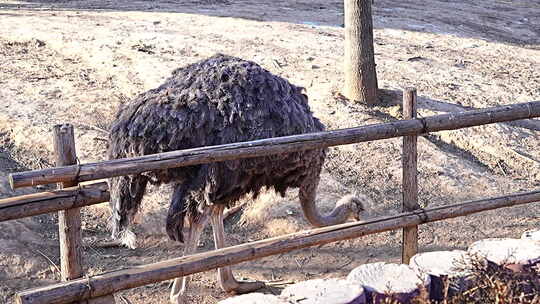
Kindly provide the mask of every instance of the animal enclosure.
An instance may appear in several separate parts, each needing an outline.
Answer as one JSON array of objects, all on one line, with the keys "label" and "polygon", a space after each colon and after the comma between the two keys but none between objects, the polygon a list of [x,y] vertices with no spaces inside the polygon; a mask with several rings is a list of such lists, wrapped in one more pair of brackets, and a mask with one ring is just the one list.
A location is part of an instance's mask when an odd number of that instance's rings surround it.
[{"label": "animal enclosure", "polygon": [[[357,222],[310,230],[265,240],[248,243],[219,250],[111,272],[81,279],[74,279],[66,282],[22,292],[17,295],[17,303],[67,303],[110,295],[118,291],[177,277],[297,249],[405,227],[409,228],[421,224],[493,209],[540,201],[540,191],[505,196],[435,208],[414,210],[394,216],[379,218],[362,223]],[[227,160],[290,152],[404,136],[410,137],[443,130],[451,130],[493,123],[540,117],[540,102],[533,102],[454,114],[439,115],[347,129],[267,139],[248,142],[184,150],[90,164],[84,164],[17,173],[10,175],[10,182],[13,188],[53,183],[75,183],[160,169],[185,166]],[[86,206],[107,201],[109,197],[104,183],[92,184],[0,200],[0,221]],[[71,236],[81,235],[79,231],[68,231]],[[409,149],[409,153],[416,153],[415,149]],[[77,263],[75,259],[69,263]]]}]

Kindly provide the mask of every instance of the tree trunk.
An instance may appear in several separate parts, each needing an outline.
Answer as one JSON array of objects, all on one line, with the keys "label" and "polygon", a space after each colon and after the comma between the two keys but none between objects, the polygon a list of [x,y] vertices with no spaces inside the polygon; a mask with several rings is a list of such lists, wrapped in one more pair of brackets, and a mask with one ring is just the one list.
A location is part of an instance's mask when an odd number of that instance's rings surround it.
[{"label": "tree trunk", "polygon": [[377,104],[377,92],[378,86],[375,66],[373,40],[373,31],[371,7],[371,0],[344,0],[345,2],[345,72],[345,83],[343,95],[351,100],[371,104]]}]

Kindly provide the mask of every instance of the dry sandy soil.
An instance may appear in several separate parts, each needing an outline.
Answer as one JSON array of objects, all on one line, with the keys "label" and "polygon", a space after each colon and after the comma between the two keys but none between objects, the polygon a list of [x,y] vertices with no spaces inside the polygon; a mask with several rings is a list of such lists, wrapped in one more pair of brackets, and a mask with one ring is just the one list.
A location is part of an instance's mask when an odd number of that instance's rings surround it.
[{"label": "dry sandy soil", "polygon": [[[370,108],[343,100],[338,93],[343,82],[343,8],[342,1],[298,0],[111,1],[101,0],[67,1],[4,1],[0,2],[0,187],[2,198],[39,189],[27,189],[13,192],[8,189],[4,176],[13,171],[51,166],[51,127],[57,123],[72,123],[76,128],[77,152],[82,163],[105,158],[107,129],[118,106],[139,93],[157,86],[175,68],[220,52],[254,60],[271,71],[307,88],[313,111],[331,130],[400,119],[400,89],[408,85],[418,87],[420,115],[424,116],[506,104],[540,100],[540,3],[526,0],[431,1],[409,0],[400,1],[376,0],[374,6],[375,42],[377,70],[382,99],[380,106]],[[540,120],[529,120],[426,135],[419,139],[419,166],[420,200],[422,206],[438,206],[460,201],[540,188]],[[365,217],[396,213],[400,210],[401,139],[394,139],[332,148],[319,191],[319,204],[329,208],[338,197],[347,193],[365,195],[369,209]],[[359,264],[376,261],[399,261],[401,232],[395,231],[293,252],[234,266],[239,277],[263,280],[299,281],[315,277],[331,277],[343,275]],[[0,223],[0,303],[10,302],[16,291],[55,282],[59,277],[57,269],[59,263],[55,214]],[[146,200],[141,222],[137,227],[138,249],[102,248],[100,242],[108,237],[106,204],[83,210],[84,257],[90,275],[124,267],[163,260],[181,255],[182,246],[166,240],[163,229],[170,189],[152,189]],[[461,248],[478,239],[488,237],[518,237],[522,231],[539,226],[540,204],[532,204],[425,225],[420,228],[420,250]],[[295,202],[297,192],[290,192],[284,200],[269,192],[227,221],[228,241],[234,244],[309,228]],[[214,303],[228,296],[217,287],[213,272],[195,275],[190,296],[193,303]],[[168,281],[118,293],[133,303],[166,303]],[[207,230],[200,244],[201,250],[210,250],[214,244]],[[279,284],[265,292],[279,292]]]}]

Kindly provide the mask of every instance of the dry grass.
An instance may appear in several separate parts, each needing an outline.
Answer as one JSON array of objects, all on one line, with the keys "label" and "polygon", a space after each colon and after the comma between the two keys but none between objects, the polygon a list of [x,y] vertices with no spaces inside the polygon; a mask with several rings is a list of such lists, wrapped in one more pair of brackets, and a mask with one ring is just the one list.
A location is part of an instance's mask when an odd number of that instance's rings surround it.
[{"label": "dry grass", "polygon": [[[37,149],[30,151],[22,147],[16,145],[5,132],[0,132],[0,163],[7,172],[13,172],[31,169],[40,169],[54,166],[49,160],[50,158],[49,152],[42,149]],[[9,160],[9,166],[4,166],[4,160]]]},{"label": "dry grass", "polygon": [[[473,260],[473,271],[470,279],[472,288],[452,298],[444,300],[441,303],[455,304],[460,303],[480,303],[487,304],[491,303],[498,304],[519,304],[540,303],[540,273],[538,267],[529,269],[519,272],[515,272],[507,268],[490,263],[486,266],[478,260]],[[447,283],[447,289],[451,285]]]},{"label": "dry grass", "polygon": [[[462,269],[470,274],[466,279],[468,288],[454,293],[453,297],[448,295],[453,293],[451,292],[459,289],[460,282],[455,279],[446,279],[444,282],[444,292],[445,296],[442,301],[430,301],[428,293],[425,288],[421,290],[421,294],[412,302],[416,304],[433,304],[437,303],[446,304],[536,304],[540,303],[540,268],[538,264],[533,267],[520,267],[518,272],[515,265],[501,266],[494,264],[490,262],[486,263],[484,259],[472,257],[467,263],[467,269]],[[386,303],[399,303],[390,298]]]}]

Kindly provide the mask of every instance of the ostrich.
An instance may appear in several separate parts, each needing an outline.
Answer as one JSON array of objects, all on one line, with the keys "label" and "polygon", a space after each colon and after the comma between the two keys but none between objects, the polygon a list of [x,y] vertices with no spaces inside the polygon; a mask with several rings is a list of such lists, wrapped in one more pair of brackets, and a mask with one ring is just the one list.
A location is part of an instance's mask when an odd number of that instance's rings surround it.
[{"label": "ostrich", "polygon": [[[145,155],[169,151],[320,131],[324,130],[323,124],[313,116],[308,105],[308,97],[302,93],[303,88],[291,84],[285,79],[274,75],[255,63],[226,55],[218,54],[207,59],[175,70],[167,81],[157,88],[143,93],[121,108],[111,128],[109,150],[109,157],[113,159]],[[208,220],[211,221],[216,249],[225,247],[223,220],[223,209],[249,193],[255,198],[263,188],[272,188],[283,196],[288,188],[299,188],[299,199],[306,218],[313,225],[318,227],[342,223],[351,218],[356,218],[362,209],[359,199],[351,195],[342,198],[328,215],[320,215],[315,206],[316,191],[325,156],[325,148],[305,151],[161,170],[130,176],[113,177],[109,181],[111,200],[113,237],[122,237],[130,234],[129,226],[138,210],[147,184],[173,184],[173,192],[166,222],[167,235],[173,240],[185,243],[184,255],[194,253],[201,233]],[[228,266],[218,269],[218,279],[222,288],[227,292],[244,293],[264,287],[262,282],[237,282]],[[171,303],[183,303],[189,277],[175,278],[171,293]],[[183,235],[184,223],[189,223],[189,232]]]}]

